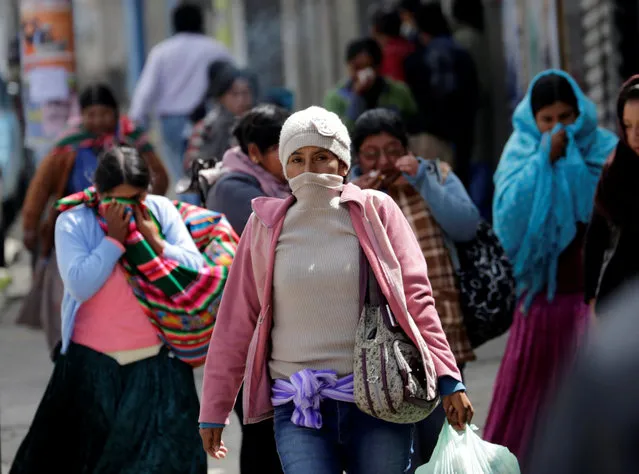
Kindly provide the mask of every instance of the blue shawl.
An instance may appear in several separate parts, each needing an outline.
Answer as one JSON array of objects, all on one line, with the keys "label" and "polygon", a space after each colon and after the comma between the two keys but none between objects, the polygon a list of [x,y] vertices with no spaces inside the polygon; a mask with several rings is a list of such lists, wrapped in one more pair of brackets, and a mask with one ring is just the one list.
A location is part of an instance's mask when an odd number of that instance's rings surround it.
[{"label": "blue shawl", "polygon": [[[618,139],[612,132],[597,127],[597,112],[595,104],[585,96],[572,77],[560,70],[548,70],[536,76],[531,83],[526,96],[517,107],[512,118],[514,131],[504,149],[495,177],[494,228],[514,266],[518,295],[527,294],[524,308],[528,309],[534,297],[546,287],[548,300],[553,301],[556,292],[558,261],[559,256],[576,237],[578,222],[588,223],[593,206],[593,196],[603,164],[616,146]],[[550,133],[541,134],[536,124],[531,105],[531,92],[537,80],[547,74],[556,74],[565,77],[571,84],[578,102],[579,115],[575,123],[567,126],[559,125]],[[569,138],[565,156],[553,165],[550,161],[551,135],[564,127]]]}]

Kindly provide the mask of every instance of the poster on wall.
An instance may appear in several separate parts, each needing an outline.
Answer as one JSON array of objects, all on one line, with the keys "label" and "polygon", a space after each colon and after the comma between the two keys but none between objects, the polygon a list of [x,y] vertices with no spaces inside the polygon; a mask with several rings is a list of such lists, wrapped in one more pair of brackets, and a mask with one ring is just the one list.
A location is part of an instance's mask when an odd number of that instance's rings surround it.
[{"label": "poster on wall", "polygon": [[40,161],[49,150],[53,142],[66,128],[69,118],[77,112],[77,99],[75,91],[74,37],[73,28],[72,0],[26,0],[21,3],[20,14],[20,44],[24,90],[23,98],[26,114],[26,145],[35,151],[36,160]]}]

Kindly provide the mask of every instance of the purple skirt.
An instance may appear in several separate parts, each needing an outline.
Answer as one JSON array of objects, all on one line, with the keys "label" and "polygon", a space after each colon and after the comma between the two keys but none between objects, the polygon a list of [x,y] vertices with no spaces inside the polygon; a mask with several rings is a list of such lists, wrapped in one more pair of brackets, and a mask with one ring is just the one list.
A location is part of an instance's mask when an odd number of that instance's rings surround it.
[{"label": "purple skirt", "polygon": [[489,442],[505,446],[524,464],[526,459],[528,449],[546,400],[554,395],[557,380],[562,374],[567,365],[571,363],[578,343],[581,339],[587,326],[589,315],[589,308],[583,303],[583,293],[557,295],[553,302],[548,302],[545,296],[537,296],[525,316],[520,310],[523,300],[518,303],[511,328],[507,345],[495,383],[493,397],[484,432],[484,439]]}]

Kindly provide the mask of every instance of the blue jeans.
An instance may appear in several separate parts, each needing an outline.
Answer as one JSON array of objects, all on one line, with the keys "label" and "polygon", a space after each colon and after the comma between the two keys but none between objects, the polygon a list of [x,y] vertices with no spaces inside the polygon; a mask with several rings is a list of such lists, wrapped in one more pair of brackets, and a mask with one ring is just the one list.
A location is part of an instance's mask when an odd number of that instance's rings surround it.
[{"label": "blue jeans", "polygon": [[187,116],[176,115],[174,116],[161,116],[160,119],[161,132],[164,145],[164,161],[169,171],[174,182],[181,178],[185,175],[184,164],[185,140],[184,133],[188,120]]},{"label": "blue jeans", "polygon": [[402,474],[409,468],[413,429],[413,425],[394,424],[374,418],[360,411],[355,404],[326,400],[321,403],[323,426],[318,430],[297,426],[290,420],[294,407],[292,403],[275,408],[275,419],[274,423],[276,444],[282,465],[285,474],[341,474],[345,471],[349,474]]}]

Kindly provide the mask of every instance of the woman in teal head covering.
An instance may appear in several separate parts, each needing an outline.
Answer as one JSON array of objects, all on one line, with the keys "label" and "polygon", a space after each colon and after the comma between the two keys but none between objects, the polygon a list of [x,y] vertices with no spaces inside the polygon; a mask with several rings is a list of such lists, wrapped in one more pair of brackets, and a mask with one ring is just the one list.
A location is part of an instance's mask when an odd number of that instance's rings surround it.
[{"label": "woman in teal head covering", "polygon": [[592,210],[594,192],[603,164],[618,142],[616,135],[597,126],[597,113],[595,104],[585,96],[573,78],[563,71],[548,70],[534,78],[525,97],[515,110],[512,121],[514,130],[503,152],[495,177],[494,228],[513,264],[520,298],[514,318],[507,347],[497,378],[494,395],[484,434],[486,440],[506,446],[523,461],[540,409],[562,365],[570,354],[578,336],[588,322],[588,308],[583,302],[583,277],[582,250],[585,228]]}]

